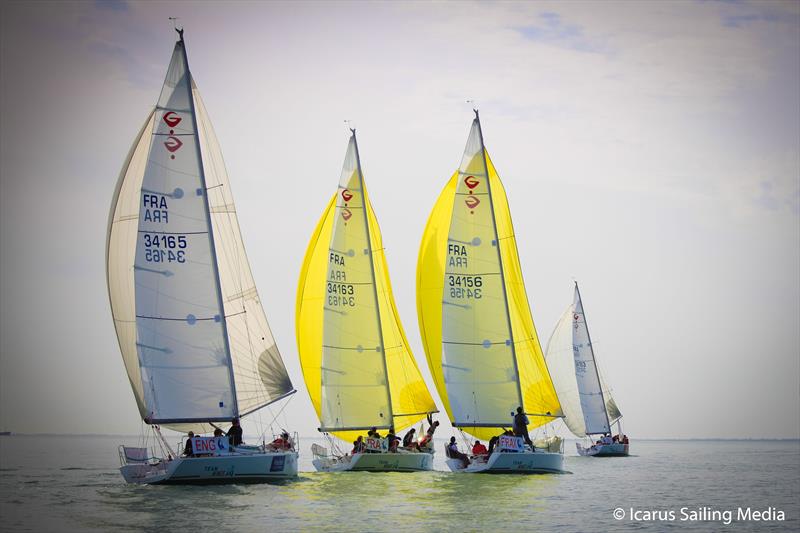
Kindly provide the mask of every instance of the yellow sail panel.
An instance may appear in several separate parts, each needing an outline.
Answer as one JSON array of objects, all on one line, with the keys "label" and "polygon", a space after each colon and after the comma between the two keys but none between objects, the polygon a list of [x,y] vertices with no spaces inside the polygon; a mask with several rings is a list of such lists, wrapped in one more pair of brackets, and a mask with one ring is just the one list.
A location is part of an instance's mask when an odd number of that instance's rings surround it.
[{"label": "yellow sail panel", "polygon": [[296,301],[296,332],[299,357],[306,387],[313,406],[319,419],[321,412],[321,383],[323,307],[325,299],[326,287],[324,281],[326,276],[328,257],[328,246],[333,226],[333,219],[336,196],[334,195],[324,211],[312,235],[306,252],[301,270]]},{"label": "yellow sail panel", "polygon": [[561,416],[561,407],[546,364],[532,317],[524,284],[508,202],[503,186],[487,152],[486,157],[492,193],[492,198],[500,246],[509,311],[513,334],[520,384],[525,412],[533,414],[548,414],[552,416],[529,416],[530,423],[529,428],[534,428],[552,421],[554,416]]},{"label": "yellow sail panel", "polygon": [[389,383],[394,426],[397,432],[415,423],[428,413],[436,411],[436,407],[417,365],[402,327],[398,312],[393,297],[388,267],[385,256],[380,229],[371,205],[367,199],[367,214],[369,218],[371,245],[375,271],[375,281],[379,304]]},{"label": "yellow sail panel", "polygon": [[456,172],[447,183],[436,202],[430,215],[424,231],[418,256],[416,289],[418,321],[424,349],[430,370],[437,390],[450,420],[453,420],[443,373],[441,354],[442,350],[442,296],[444,288],[444,276],[448,235],[453,206],[453,201],[457,185],[458,172]]}]

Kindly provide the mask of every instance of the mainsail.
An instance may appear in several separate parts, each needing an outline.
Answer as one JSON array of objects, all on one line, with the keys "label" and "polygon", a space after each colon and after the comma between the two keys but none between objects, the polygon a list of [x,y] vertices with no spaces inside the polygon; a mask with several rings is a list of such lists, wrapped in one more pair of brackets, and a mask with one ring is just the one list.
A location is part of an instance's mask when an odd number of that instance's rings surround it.
[{"label": "mainsail", "polygon": [[111,206],[106,253],[108,286],[112,313],[125,366],[142,418],[149,423],[167,424],[174,428],[210,421],[223,421],[244,415],[292,393],[293,388],[265,318],[247,260],[220,148],[189,69],[182,34],[175,46],[160,98],[138,135],[122,169]]},{"label": "mainsail", "polygon": [[581,437],[588,435],[609,433],[611,425],[622,416],[597,365],[589,333],[579,289],[576,282],[573,302],[562,315],[551,336],[547,346],[546,357],[565,416],[565,422],[574,435]]},{"label": "mainsail", "polygon": [[429,218],[421,244],[417,272],[417,293],[418,315],[425,350],[435,383],[453,424],[479,438],[486,439],[511,426],[512,414],[520,405],[528,415],[532,427],[538,427],[561,415],[561,409],[542,354],[526,295],[508,203],[503,186],[484,147],[479,118],[476,112],[461,164],[440,195]]},{"label": "mainsail", "polygon": [[310,240],[300,276],[297,299],[296,331],[301,365],[310,397],[321,422],[321,429],[349,442],[372,426],[385,429],[393,425],[397,431],[412,424],[436,409],[411,352],[395,306],[379,227],[368,197],[360,165],[356,136],[354,130],[349,142],[337,192],[327,206]]}]

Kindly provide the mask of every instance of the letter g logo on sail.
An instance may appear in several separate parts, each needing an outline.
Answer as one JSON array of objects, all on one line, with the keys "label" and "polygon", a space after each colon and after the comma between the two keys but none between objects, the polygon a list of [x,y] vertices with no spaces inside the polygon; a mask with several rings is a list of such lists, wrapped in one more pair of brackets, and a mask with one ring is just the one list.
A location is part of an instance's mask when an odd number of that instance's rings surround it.
[{"label": "letter g logo on sail", "polygon": [[467,176],[464,180],[465,185],[471,190],[475,189],[479,184],[481,182],[475,178],[476,177],[469,175],[471,176]]},{"label": "letter g logo on sail", "polygon": [[182,121],[182,117],[172,111],[170,111],[166,113],[162,117],[164,121],[170,128],[174,128],[176,126]]}]

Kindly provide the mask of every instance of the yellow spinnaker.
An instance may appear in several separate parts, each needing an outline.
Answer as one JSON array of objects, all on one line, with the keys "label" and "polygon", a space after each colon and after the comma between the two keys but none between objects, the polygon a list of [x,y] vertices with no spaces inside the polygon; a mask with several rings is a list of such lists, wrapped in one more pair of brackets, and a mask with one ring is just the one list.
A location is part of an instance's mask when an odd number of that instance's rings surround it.
[{"label": "yellow spinnaker", "polygon": [[[351,427],[347,420],[357,420],[359,425],[386,427],[392,424],[398,432],[437,409],[419,371],[405,336],[394,301],[379,226],[370,203],[357,160],[357,149],[354,135],[350,142],[339,189],[328,204],[313,233],[303,262],[297,294],[296,329],[300,361],[309,395],[322,425],[330,425],[330,433],[350,443],[359,435],[365,434],[364,430],[336,430],[337,427]],[[383,383],[383,360],[377,372],[374,359],[381,353],[362,342],[374,332],[380,332],[379,344],[383,347],[386,382]],[[337,404],[332,398],[325,399],[323,389],[323,367],[324,351],[335,368],[325,368],[328,395],[342,394],[343,413],[335,410]],[[391,421],[383,409],[377,409],[385,399],[386,383],[391,402]],[[353,295],[355,299],[343,307],[337,297]],[[359,223],[364,217],[362,207],[366,210],[368,229]],[[360,248],[369,235],[369,250]],[[331,337],[335,330],[337,346],[332,346]],[[358,367],[359,360],[364,362],[363,368]],[[367,261],[372,257],[372,270]],[[332,331],[325,335],[326,326]],[[375,300],[379,310],[375,314]]]},{"label": "yellow spinnaker", "polygon": [[[452,176],[437,200],[427,223],[419,253],[417,273],[417,296],[418,316],[423,343],[433,378],[451,421],[477,438],[488,439],[512,424],[511,412],[520,400],[526,413],[551,416],[530,416],[530,428],[538,427],[561,415],[561,408],[547,369],[527,300],[507,198],[501,182],[482,143],[479,121],[476,117],[460,169]],[[443,328],[443,315],[449,321],[447,328]],[[497,426],[484,427],[486,423]]]}]

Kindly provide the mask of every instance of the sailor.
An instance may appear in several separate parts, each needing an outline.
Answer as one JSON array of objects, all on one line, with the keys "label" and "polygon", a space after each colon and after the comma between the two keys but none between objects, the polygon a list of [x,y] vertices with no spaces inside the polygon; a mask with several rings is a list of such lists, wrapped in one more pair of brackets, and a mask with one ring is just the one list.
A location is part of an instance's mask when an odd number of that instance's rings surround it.
[{"label": "sailor", "polygon": [[194,438],[194,431],[189,431],[187,435],[187,439],[185,445],[183,455],[189,457],[193,455],[192,439]]},{"label": "sailor", "polygon": [[291,448],[291,445],[288,432],[284,431],[280,435],[279,437],[275,439],[268,445],[271,449],[276,450],[287,450]]},{"label": "sailor", "polygon": [[231,427],[226,434],[228,436],[230,445],[235,446],[242,444],[243,440],[242,438],[243,432],[242,427],[241,429],[239,418],[233,418],[231,422],[232,426]]},{"label": "sailor", "polygon": [[472,455],[475,456],[483,456],[488,454],[487,448],[478,440],[476,440],[474,445],[472,449]]},{"label": "sailor", "polygon": [[354,443],[353,442],[354,446],[352,451],[351,454],[362,453],[364,452],[364,445],[363,438],[360,434]]},{"label": "sailor", "polygon": [[432,442],[433,436],[435,432],[439,425],[439,421],[433,421],[429,416],[429,422],[432,422],[431,425],[427,431],[425,436],[419,443],[419,448],[427,447],[430,442]]},{"label": "sailor", "polygon": [[405,435],[403,438],[403,447],[408,448],[418,448],[418,446],[414,439],[416,430],[412,427]]},{"label": "sailor", "polygon": [[499,440],[499,436],[492,436],[489,442],[488,455],[489,456],[491,456]]},{"label": "sailor", "polygon": [[466,454],[461,453],[458,449],[455,436],[450,438],[450,441],[446,448],[446,455],[450,458],[455,459],[459,459],[462,463],[464,469],[470,465],[470,461]]},{"label": "sailor", "polygon": [[395,435],[394,426],[390,426],[389,431],[387,435],[388,445],[389,452],[393,453],[397,451],[397,447],[400,441],[400,439]]},{"label": "sailor", "polygon": [[513,431],[514,435],[523,437],[526,443],[534,450],[534,446],[528,435],[527,425],[529,424],[529,421],[521,406],[517,408],[517,414],[513,418]]}]

